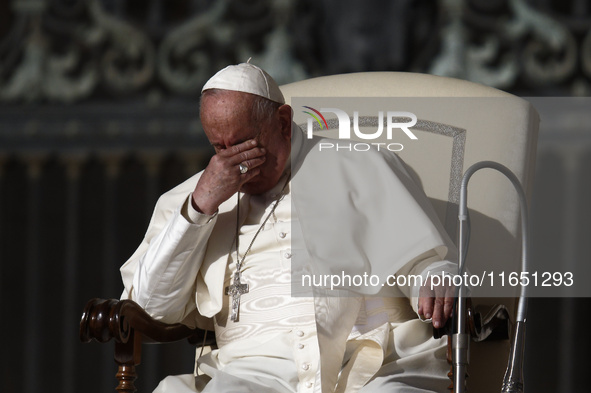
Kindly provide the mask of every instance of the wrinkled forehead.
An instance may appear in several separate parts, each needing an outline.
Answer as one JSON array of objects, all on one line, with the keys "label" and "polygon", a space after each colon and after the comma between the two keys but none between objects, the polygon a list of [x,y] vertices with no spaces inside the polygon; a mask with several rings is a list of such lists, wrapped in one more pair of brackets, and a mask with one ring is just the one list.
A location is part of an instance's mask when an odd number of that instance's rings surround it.
[{"label": "wrinkled forehead", "polygon": [[219,106],[220,105],[227,105],[235,107],[238,111],[240,108],[251,109],[255,96],[249,93],[240,92],[236,91],[219,89],[210,89],[204,91],[201,96],[200,105],[203,108],[211,104]]},{"label": "wrinkled forehead", "polygon": [[214,117],[217,121],[228,120],[238,118],[238,121],[250,121],[252,117],[253,99],[252,94],[223,90],[219,90],[209,90],[205,91],[201,98],[200,107],[200,116],[202,120],[208,120]]}]

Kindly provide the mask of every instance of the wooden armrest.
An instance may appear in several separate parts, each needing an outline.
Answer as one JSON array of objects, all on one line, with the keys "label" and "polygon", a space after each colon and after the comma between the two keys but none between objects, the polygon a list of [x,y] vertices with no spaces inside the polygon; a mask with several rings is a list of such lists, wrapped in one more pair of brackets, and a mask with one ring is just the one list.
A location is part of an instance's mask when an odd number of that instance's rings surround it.
[{"label": "wooden armrest", "polygon": [[116,376],[119,381],[119,386],[115,389],[122,393],[132,393],[136,391],[134,382],[137,377],[135,366],[139,365],[141,360],[141,343],[165,343],[187,339],[191,344],[206,345],[215,345],[215,339],[213,334],[206,340],[206,332],[198,328],[192,329],[180,323],[168,324],[156,320],[149,316],[138,304],[131,300],[101,299],[96,298],[89,301],[85,306],[80,323],[80,340],[85,343],[95,340],[103,344],[114,338],[115,344],[114,360],[120,366]]},{"label": "wooden armrest", "polygon": [[90,300],[85,306],[80,324],[80,341],[87,342],[94,340],[103,343],[113,339],[124,344],[128,341],[131,329],[142,334],[143,342],[153,342],[162,343],[178,341],[187,338],[192,343],[201,344],[206,331],[198,328],[192,329],[180,323],[167,324],[152,318],[136,303],[132,300],[100,299],[96,298]]},{"label": "wooden armrest", "polygon": [[[510,326],[511,324],[509,313],[506,306],[502,304],[498,304],[493,306],[479,306],[473,307],[471,300],[467,299],[467,324],[472,341],[478,342],[486,340],[500,340],[509,339]],[[442,328],[433,328],[433,338],[440,338],[446,335],[451,336],[454,332],[453,318],[450,318]]]}]

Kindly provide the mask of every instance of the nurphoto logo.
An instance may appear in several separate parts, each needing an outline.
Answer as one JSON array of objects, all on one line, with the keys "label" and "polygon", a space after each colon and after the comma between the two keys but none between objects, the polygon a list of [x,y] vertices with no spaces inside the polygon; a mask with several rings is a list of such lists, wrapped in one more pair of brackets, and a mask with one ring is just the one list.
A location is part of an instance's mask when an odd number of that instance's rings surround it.
[{"label": "nurphoto logo", "polygon": [[[321,130],[327,130],[330,128],[326,119],[323,113],[329,112],[336,115],[338,123],[338,140],[350,140],[353,133],[358,139],[365,140],[376,140],[382,137],[385,128],[386,136],[386,140],[391,141],[398,131],[402,131],[406,136],[412,140],[417,140],[416,135],[409,129],[417,123],[417,119],[416,115],[410,112],[394,111],[387,111],[385,116],[383,111],[379,111],[377,115],[377,130],[369,133],[361,132],[359,111],[354,111],[352,118],[346,111],[336,108],[321,108],[318,110],[309,106],[303,106],[306,110],[302,111],[310,116],[307,120],[307,138],[312,140],[313,136],[314,120],[318,124]],[[327,149],[365,151],[373,147],[382,148],[386,148],[391,151],[402,151],[403,145],[399,143],[352,143],[344,145],[337,143],[324,142],[319,144],[319,150]],[[384,117],[386,118],[386,125],[384,128]],[[367,125],[361,126],[367,128]]]}]

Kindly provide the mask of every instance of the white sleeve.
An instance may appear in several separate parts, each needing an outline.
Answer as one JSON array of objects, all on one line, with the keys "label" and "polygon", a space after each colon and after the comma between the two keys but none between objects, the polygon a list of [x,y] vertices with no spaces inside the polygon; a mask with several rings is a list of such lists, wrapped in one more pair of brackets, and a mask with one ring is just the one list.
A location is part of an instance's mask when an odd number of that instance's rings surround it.
[{"label": "white sleeve", "polygon": [[125,289],[122,297],[132,299],[145,309],[153,317],[167,323],[180,322],[197,308],[194,299],[196,278],[204,257],[208,240],[216,221],[217,215],[209,216],[200,214],[192,208],[189,195],[179,207],[168,213],[165,221],[162,225],[158,204],[144,240],[134,255],[121,268]]}]

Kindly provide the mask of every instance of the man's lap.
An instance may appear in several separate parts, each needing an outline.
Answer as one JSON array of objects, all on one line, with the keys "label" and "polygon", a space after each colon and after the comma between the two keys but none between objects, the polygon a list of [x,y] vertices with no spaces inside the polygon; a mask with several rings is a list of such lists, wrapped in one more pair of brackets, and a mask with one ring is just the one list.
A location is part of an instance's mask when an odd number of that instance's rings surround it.
[{"label": "man's lap", "polygon": [[[431,337],[432,325],[416,320],[412,320],[394,327],[390,336],[389,348],[385,356],[383,365],[375,375],[359,392],[364,393],[386,392],[391,393],[409,393],[446,392],[449,381],[447,374],[449,367],[446,360],[446,339],[436,340]],[[258,359],[258,361],[233,361],[221,370],[202,364],[201,369],[210,375],[202,375],[196,378],[192,375],[168,377],[158,386],[154,393],[211,393],[228,392],[261,393],[291,393],[297,389],[297,383],[294,379],[293,369],[289,374],[288,381],[282,380],[281,371],[292,368],[282,360],[270,360]]]}]

